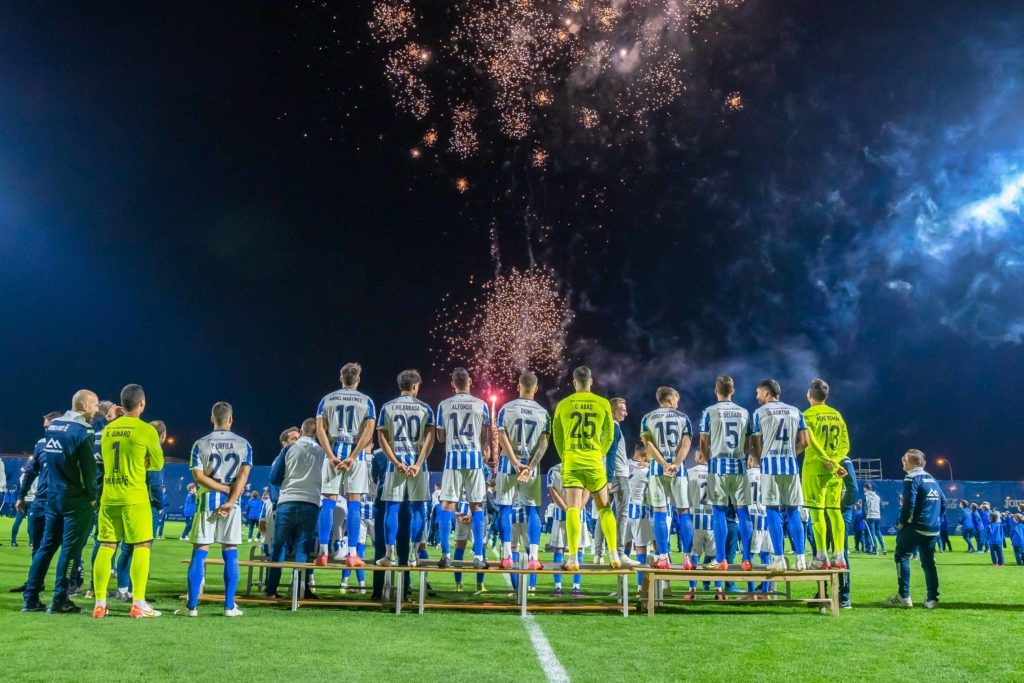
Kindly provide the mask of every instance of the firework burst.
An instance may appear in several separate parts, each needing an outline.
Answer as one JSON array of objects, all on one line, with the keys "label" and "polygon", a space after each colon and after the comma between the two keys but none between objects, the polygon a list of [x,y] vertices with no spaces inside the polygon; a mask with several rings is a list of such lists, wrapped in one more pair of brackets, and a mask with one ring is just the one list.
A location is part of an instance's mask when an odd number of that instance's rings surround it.
[{"label": "firework burst", "polygon": [[464,362],[480,382],[497,387],[513,387],[520,372],[527,369],[550,376],[560,373],[565,355],[566,330],[573,317],[555,275],[544,269],[533,268],[500,274],[484,285],[477,297],[462,305],[454,305],[442,311],[434,335],[444,340],[445,352],[440,362],[446,366]]}]

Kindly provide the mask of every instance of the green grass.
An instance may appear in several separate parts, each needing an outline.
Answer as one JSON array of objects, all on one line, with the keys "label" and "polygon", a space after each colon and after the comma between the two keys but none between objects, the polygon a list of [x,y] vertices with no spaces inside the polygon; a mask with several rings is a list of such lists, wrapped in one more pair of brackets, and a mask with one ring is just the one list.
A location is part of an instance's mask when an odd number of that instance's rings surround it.
[{"label": "green grass", "polygon": [[[986,555],[968,555],[956,544],[957,552],[938,555],[942,600],[940,610],[892,610],[877,605],[896,589],[892,556],[853,556],[853,607],[834,619],[805,607],[700,603],[671,609],[654,617],[604,614],[540,613],[535,616],[572,681],[604,681],[612,671],[616,680],[658,681],[691,679],[756,681],[848,679],[1019,680],[1015,647],[1024,628],[1021,606],[1024,567],[992,568]],[[21,595],[0,592],[0,657],[7,680],[212,680],[319,679],[361,671],[384,672],[386,680],[543,680],[543,673],[517,613],[434,611],[419,617],[414,611],[397,616],[384,610],[301,609],[297,614],[277,607],[246,607],[243,619],[225,620],[216,605],[201,605],[199,620],[170,617],[185,586],[185,564],[191,546],[176,540],[156,541],[149,598],[166,616],[152,621],[130,621],[126,604],[111,602],[112,615],[100,622],[86,616],[51,616],[19,613]],[[18,548],[0,547],[0,589],[22,583],[30,560],[26,541]],[[595,596],[612,591],[614,581],[585,578],[584,589]],[[320,572],[319,594],[336,595],[337,572]],[[490,576],[488,601],[506,601],[504,584]],[[913,567],[912,598],[923,603],[923,577],[918,566]],[[211,568],[207,585],[211,592],[221,590],[220,570]],[[976,633],[984,633],[984,652],[968,645]],[[10,519],[0,519],[0,539],[9,539]],[[437,589],[451,589],[452,579],[439,576],[434,582]],[[812,584],[795,584],[794,593],[808,595]],[[167,524],[168,538],[180,534],[181,524]],[[550,591],[550,579],[541,576],[538,592]],[[471,573],[463,581],[470,590],[474,581]]]}]

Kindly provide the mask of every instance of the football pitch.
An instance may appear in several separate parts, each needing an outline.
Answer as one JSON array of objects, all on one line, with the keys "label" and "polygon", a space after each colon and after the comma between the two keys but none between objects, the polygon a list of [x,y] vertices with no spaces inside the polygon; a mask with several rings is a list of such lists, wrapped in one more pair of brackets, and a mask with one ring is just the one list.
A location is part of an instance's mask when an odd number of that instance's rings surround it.
[{"label": "football pitch", "polygon": [[[68,616],[20,613],[21,596],[5,590],[24,581],[30,560],[23,526],[19,548],[8,548],[11,519],[0,519],[0,628],[0,659],[6,680],[318,680],[358,676],[390,681],[570,680],[574,681],[769,680],[1021,680],[1018,647],[1024,628],[1024,566],[992,567],[987,554],[966,554],[954,538],[955,552],[936,555],[942,589],[939,609],[923,609],[923,575],[913,564],[912,610],[884,608],[878,603],[896,590],[893,556],[853,555],[853,608],[832,619],[811,608],[758,604],[701,602],[663,610],[654,616],[593,613],[538,613],[524,622],[516,612],[434,611],[418,616],[414,608],[397,616],[384,609],[301,608],[244,606],[243,618],[226,620],[217,605],[201,604],[197,620],[172,616],[183,591],[190,544],[176,540],[183,525],[167,523],[167,540],[155,542],[148,598],[165,616],[138,622],[127,617],[128,605],[111,600],[111,614],[101,622],[90,618],[91,600],[76,598],[84,613]],[[488,576],[486,601],[512,602],[502,577]],[[338,571],[320,571],[316,592],[325,597],[337,596]],[[583,578],[586,595],[603,596],[615,589],[614,580]],[[207,590],[221,592],[220,568],[209,567]],[[438,576],[433,582],[436,590],[452,590],[452,579]],[[810,595],[814,585],[794,584],[794,596]],[[538,595],[551,591],[551,578],[539,577]],[[462,581],[472,591],[475,580],[470,572]],[[239,554],[248,558],[248,543]]]}]

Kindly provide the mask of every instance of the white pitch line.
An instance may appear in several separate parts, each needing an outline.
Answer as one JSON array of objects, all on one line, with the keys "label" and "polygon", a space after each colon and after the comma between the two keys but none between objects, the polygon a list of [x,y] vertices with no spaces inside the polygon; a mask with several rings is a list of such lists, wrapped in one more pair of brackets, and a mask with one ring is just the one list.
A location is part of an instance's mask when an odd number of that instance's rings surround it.
[{"label": "white pitch line", "polygon": [[570,679],[566,671],[557,658],[541,627],[529,613],[523,619],[523,620],[537,656],[546,677],[552,683],[569,683]]}]

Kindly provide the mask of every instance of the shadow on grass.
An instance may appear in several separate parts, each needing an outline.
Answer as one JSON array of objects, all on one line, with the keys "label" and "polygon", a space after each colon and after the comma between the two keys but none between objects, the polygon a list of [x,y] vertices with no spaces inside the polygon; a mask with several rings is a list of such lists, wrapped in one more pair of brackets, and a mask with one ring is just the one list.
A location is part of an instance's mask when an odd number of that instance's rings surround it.
[{"label": "shadow on grass", "polygon": [[[939,605],[937,609],[945,611],[960,610],[1005,611],[1024,611],[1024,605],[1016,604],[982,603],[954,602],[940,601]],[[853,606],[856,609],[875,609],[892,611],[897,612],[904,608],[897,608],[891,607],[878,603],[871,603],[859,604],[855,602]],[[924,609],[923,604],[916,604],[912,609]]]}]

